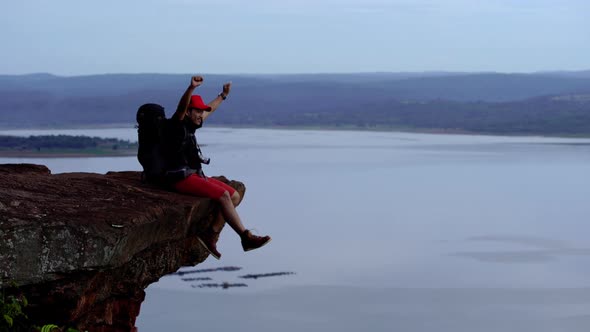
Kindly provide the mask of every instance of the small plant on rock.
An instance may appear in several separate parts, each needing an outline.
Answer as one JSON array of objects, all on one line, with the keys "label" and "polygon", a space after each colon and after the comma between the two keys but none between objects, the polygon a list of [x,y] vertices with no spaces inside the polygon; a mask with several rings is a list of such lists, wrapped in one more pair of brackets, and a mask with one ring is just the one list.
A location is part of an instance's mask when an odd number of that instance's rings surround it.
[{"label": "small plant on rock", "polygon": [[2,293],[0,297],[0,332],[17,331],[27,331],[28,325],[28,316],[22,311],[28,304],[27,300],[23,294],[15,295],[5,295],[5,289],[2,289]]}]

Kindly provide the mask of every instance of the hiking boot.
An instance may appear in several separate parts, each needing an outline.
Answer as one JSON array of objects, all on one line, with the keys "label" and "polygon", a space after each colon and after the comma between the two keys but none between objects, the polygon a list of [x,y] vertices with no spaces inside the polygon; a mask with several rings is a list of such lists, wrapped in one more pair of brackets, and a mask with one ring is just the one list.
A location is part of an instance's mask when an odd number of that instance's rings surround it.
[{"label": "hiking boot", "polygon": [[248,229],[241,234],[241,241],[243,249],[245,252],[259,248],[265,245],[271,241],[271,237],[269,236],[263,236],[263,237],[252,234]]},{"label": "hiking boot", "polygon": [[218,242],[220,232],[216,232],[212,230],[208,230],[202,234],[197,236],[197,238],[202,245],[206,248],[210,255],[214,257],[215,259],[219,260],[221,256],[221,253],[217,250],[216,246],[217,240]]}]

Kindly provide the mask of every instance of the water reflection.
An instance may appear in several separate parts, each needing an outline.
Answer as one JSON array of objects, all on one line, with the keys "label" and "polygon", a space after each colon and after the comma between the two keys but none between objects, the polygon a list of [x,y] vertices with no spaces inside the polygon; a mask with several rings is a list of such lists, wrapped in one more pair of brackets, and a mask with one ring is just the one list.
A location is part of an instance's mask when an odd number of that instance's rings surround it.
[{"label": "water reflection", "polygon": [[451,256],[464,257],[473,259],[481,262],[504,263],[544,263],[555,260],[561,257],[570,256],[590,256],[590,248],[576,248],[568,245],[563,241],[545,238],[539,238],[527,236],[493,235],[488,235],[484,236],[476,236],[468,238],[467,241],[482,242],[492,242],[541,248],[539,249],[491,251],[467,251],[452,253]]}]

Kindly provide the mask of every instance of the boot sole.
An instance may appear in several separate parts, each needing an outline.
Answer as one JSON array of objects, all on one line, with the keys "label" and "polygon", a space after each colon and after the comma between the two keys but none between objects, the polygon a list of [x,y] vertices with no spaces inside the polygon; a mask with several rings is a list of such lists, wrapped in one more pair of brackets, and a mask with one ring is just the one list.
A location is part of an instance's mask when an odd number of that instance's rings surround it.
[{"label": "boot sole", "polygon": [[268,241],[264,242],[261,246],[254,248],[244,249],[244,252],[247,252],[253,250],[258,249],[266,245],[271,242],[272,238],[271,237]]},{"label": "boot sole", "polygon": [[197,239],[200,243],[207,251],[211,256],[218,260],[220,260],[220,256],[217,255],[212,252],[211,251],[200,237],[197,237]]}]

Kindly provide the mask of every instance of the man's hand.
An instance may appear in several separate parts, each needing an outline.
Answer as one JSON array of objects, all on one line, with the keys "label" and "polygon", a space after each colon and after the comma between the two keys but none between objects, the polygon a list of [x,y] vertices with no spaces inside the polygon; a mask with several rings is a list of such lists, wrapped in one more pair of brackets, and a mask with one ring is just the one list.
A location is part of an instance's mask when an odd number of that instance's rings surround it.
[{"label": "man's hand", "polygon": [[230,82],[223,84],[223,95],[227,96],[230,92],[231,88],[231,82]]},{"label": "man's hand", "polygon": [[193,76],[191,80],[191,85],[194,89],[195,88],[199,86],[203,83],[204,80],[202,76]]}]

